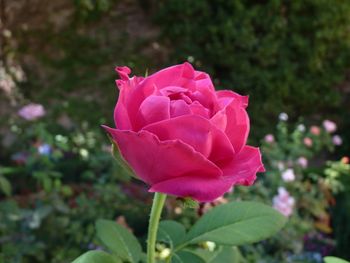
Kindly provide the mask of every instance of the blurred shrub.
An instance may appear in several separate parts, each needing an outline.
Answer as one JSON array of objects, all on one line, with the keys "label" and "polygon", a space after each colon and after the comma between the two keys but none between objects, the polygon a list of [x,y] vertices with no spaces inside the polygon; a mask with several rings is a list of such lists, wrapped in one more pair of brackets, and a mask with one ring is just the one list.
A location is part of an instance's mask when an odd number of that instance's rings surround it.
[{"label": "blurred shrub", "polygon": [[236,0],[202,1],[168,0],[159,2],[156,14],[156,20],[160,23],[165,40],[173,47],[173,60],[178,61],[189,60],[209,71],[222,82],[217,86],[224,89],[231,88],[251,96],[253,102],[250,107],[254,121],[252,125],[270,125],[269,117],[274,116],[280,111],[284,111],[296,116],[316,113],[320,110],[330,109],[339,106],[340,94],[333,88],[343,80],[345,71],[350,65],[350,2],[339,0],[332,1],[324,0],[286,1],[280,0],[250,1]]}]

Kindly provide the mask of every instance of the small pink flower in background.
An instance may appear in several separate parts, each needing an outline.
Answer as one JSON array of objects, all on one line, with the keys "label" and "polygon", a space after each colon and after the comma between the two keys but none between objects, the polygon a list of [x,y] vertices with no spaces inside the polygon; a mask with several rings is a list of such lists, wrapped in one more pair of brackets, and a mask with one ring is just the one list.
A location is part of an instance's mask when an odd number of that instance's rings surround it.
[{"label": "small pink flower in background", "polygon": [[321,130],[320,129],[318,126],[311,126],[310,131],[312,134],[317,136],[320,135]]},{"label": "small pink flower in background", "polygon": [[273,135],[271,134],[267,134],[264,138],[265,142],[269,143],[273,143],[275,140]]},{"label": "small pink flower in background", "polygon": [[323,125],[325,129],[328,133],[332,133],[336,131],[337,130],[337,126],[335,122],[328,120],[324,120],[323,123]]},{"label": "small pink flower in background", "polygon": [[23,118],[30,121],[35,120],[39,118],[44,116],[46,113],[44,107],[40,104],[36,104],[32,103],[23,107],[18,111],[18,115]]},{"label": "small pink flower in background", "polygon": [[305,137],[303,141],[304,143],[307,147],[311,147],[313,144],[313,142],[311,138],[307,137]]},{"label": "small pink flower in background", "polygon": [[293,209],[295,202],[295,200],[284,187],[279,187],[278,190],[278,195],[274,196],[273,199],[273,207],[282,214],[287,217],[288,217],[293,213]]},{"label": "small pink flower in background", "polygon": [[332,138],[332,140],[333,144],[337,146],[341,145],[343,141],[342,142],[342,138],[338,135],[334,135]]},{"label": "small pink flower in background", "polygon": [[350,158],[346,156],[345,156],[341,158],[341,162],[345,164],[349,164],[350,162]]},{"label": "small pink flower in background", "polygon": [[297,159],[297,163],[303,168],[306,168],[308,165],[308,159],[304,157],[300,157]]},{"label": "small pink flower in background", "polygon": [[295,180],[295,177],[294,170],[290,168],[286,170],[282,173],[282,175],[281,176],[284,182],[291,182]]}]

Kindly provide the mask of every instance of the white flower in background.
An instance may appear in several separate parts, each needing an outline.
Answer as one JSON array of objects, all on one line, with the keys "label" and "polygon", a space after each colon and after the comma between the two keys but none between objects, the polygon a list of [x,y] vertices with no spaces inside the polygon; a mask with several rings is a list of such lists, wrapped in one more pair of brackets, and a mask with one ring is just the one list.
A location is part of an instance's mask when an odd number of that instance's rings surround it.
[{"label": "white flower in background", "polygon": [[278,195],[274,196],[273,199],[273,207],[282,214],[287,217],[288,217],[293,213],[293,209],[295,202],[295,200],[284,187],[279,187],[278,190]]},{"label": "white flower in background", "polygon": [[328,133],[332,133],[336,131],[337,130],[337,126],[335,122],[328,120],[324,120],[323,123],[323,125],[325,129]]},{"label": "white flower in background", "polygon": [[267,134],[264,138],[265,142],[269,143],[273,143],[275,140],[273,135],[271,134]]},{"label": "white flower in background", "polygon": [[338,135],[334,135],[332,138],[332,140],[333,144],[337,146],[341,145],[343,141],[342,142],[342,138]]},{"label": "white flower in background", "polygon": [[39,118],[44,116],[46,113],[44,107],[40,104],[36,104],[32,103],[23,107],[18,111],[18,115],[23,118],[30,121],[35,120]]},{"label": "white flower in background", "polygon": [[297,130],[301,132],[305,132],[306,128],[304,124],[300,124],[297,126]]},{"label": "white flower in background", "polygon": [[288,115],[285,113],[283,112],[279,114],[279,120],[283,121],[287,121],[288,119]]},{"label": "white flower in background", "polygon": [[284,182],[291,182],[295,180],[295,177],[294,170],[290,168],[286,170],[282,173],[282,175],[281,176]]},{"label": "white flower in background", "polygon": [[308,159],[304,157],[300,157],[297,159],[297,163],[303,168],[306,168],[308,165]]},{"label": "white flower in background", "polygon": [[277,163],[277,168],[281,171],[282,171],[286,168],[285,167],[284,163],[280,161],[280,162]]}]

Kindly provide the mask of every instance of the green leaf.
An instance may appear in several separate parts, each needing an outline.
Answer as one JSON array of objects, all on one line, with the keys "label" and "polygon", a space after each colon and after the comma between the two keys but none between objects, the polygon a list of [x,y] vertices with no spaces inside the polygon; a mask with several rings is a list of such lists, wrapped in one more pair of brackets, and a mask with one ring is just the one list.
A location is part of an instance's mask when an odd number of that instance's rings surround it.
[{"label": "green leaf", "polygon": [[2,191],[6,196],[10,196],[12,191],[12,188],[10,183],[5,177],[0,175],[0,188]]},{"label": "green leaf", "polygon": [[240,252],[237,247],[235,247],[223,246],[220,250],[216,255],[216,256],[209,261],[209,263],[218,263],[227,262],[238,263],[242,262],[242,256]]},{"label": "green leaf", "polygon": [[95,251],[89,251],[85,253],[73,261],[72,263],[121,263],[121,261],[117,258],[105,252],[101,251],[93,250]]},{"label": "green leaf", "polygon": [[140,245],[138,241],[134,235],[128,230],[122,226],[118,224],[113,221],[101,219],[97,221],[96,225],[97,235],[106,247],[122,259],[131,262],[135,263],[139,261],[141,256],[142,250]]},{"label": "green leaf", "polygon": [[325,263],[348,263],[350,262],[343,259],[342,259],[335,257],[329,256],[324,258]]},{"label": "green leaf", "polygon": [[179,244],[183,239],[184,238],[186,233],[185,228],[183,225],[175,221],[169,220],[165,220],[160,222],[158,231],[157,238],[158,241],[162,241],[169,244],[171,248],[173,248]]},{"label": "green leaf", "polygon": [[206,241],[211,241],[223,245],[229,245],[233,246],[252,243],[265,239],[275,234],[283,227],[286,222],[286,218],[274,209],[268,206],[259,203],[249,202],[234,202],[215,207],[198,220],[195,225],[191,228],[180,247],[184,247],[186,245]]},{"label": "green leaf", "polygon": [[171,263],[206,263],[204,259],[192,252],[188,251],[182,251],[178,252],[173,255]]}]

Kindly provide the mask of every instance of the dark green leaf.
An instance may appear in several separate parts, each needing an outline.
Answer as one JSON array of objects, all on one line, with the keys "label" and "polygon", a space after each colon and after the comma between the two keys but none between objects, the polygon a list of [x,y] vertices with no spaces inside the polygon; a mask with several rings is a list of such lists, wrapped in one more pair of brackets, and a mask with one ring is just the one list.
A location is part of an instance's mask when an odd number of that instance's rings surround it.
[{"label": "dark green leaf", "polygon": [[216,255],[216,256],[209,261],[209,263],[220,263],[227,262],[234,263],[238,263],[242,262],[242,256],[238,248],[234,247],[223,246],[220,250]]},{"label": "dark green leaf", "polygon": [[105,252],[101,251],[94,250],[96,251],[89,251],[79,257],[72,262],[73,263],[121,263],[121,261],[117,258]]},{"label": "dark green leaf", "polygon": [[190,230],[185,238],[185,240],[181,246],[206,241],[210,241],[224,245],[239,245],[253,243],[267,238],[275,234],[283,227],[287,219],[274,209],[268,206],[259,203],[249,202],[232,202],[214,208],[204,215]]},{"label": "dark green leaf", "polygon": [[131,262],[135,263],[139,261],[142,253],[141,247],[138,241],[134,235],[128,230],[122,226],[118,224],[113,221],[107,220],[98,220],[96,224],[97,235],[101,240],[105,246],[122,259]]},{"label": "dark green leaf", "polygon": [[193,253],[189,251],[181,251],[176,253],[175,253],[172,258],[172,263],[206,263],[204,259],[194,253]]},{"label": "dark green leaf", "polygon": [[186,233],[185,228],[183,225],[175,221],[169,220],[165,220],[160,222],[158,232],[157,239],[158,241],[162,241],[169,244],[172,248],[178,245],[183,239]]},{"label": "dark green leaf", "polygon": [[5,177],[0,175],[0,189],[6,196],[10,196],[12,191],[12,188],[10,183]]}]

